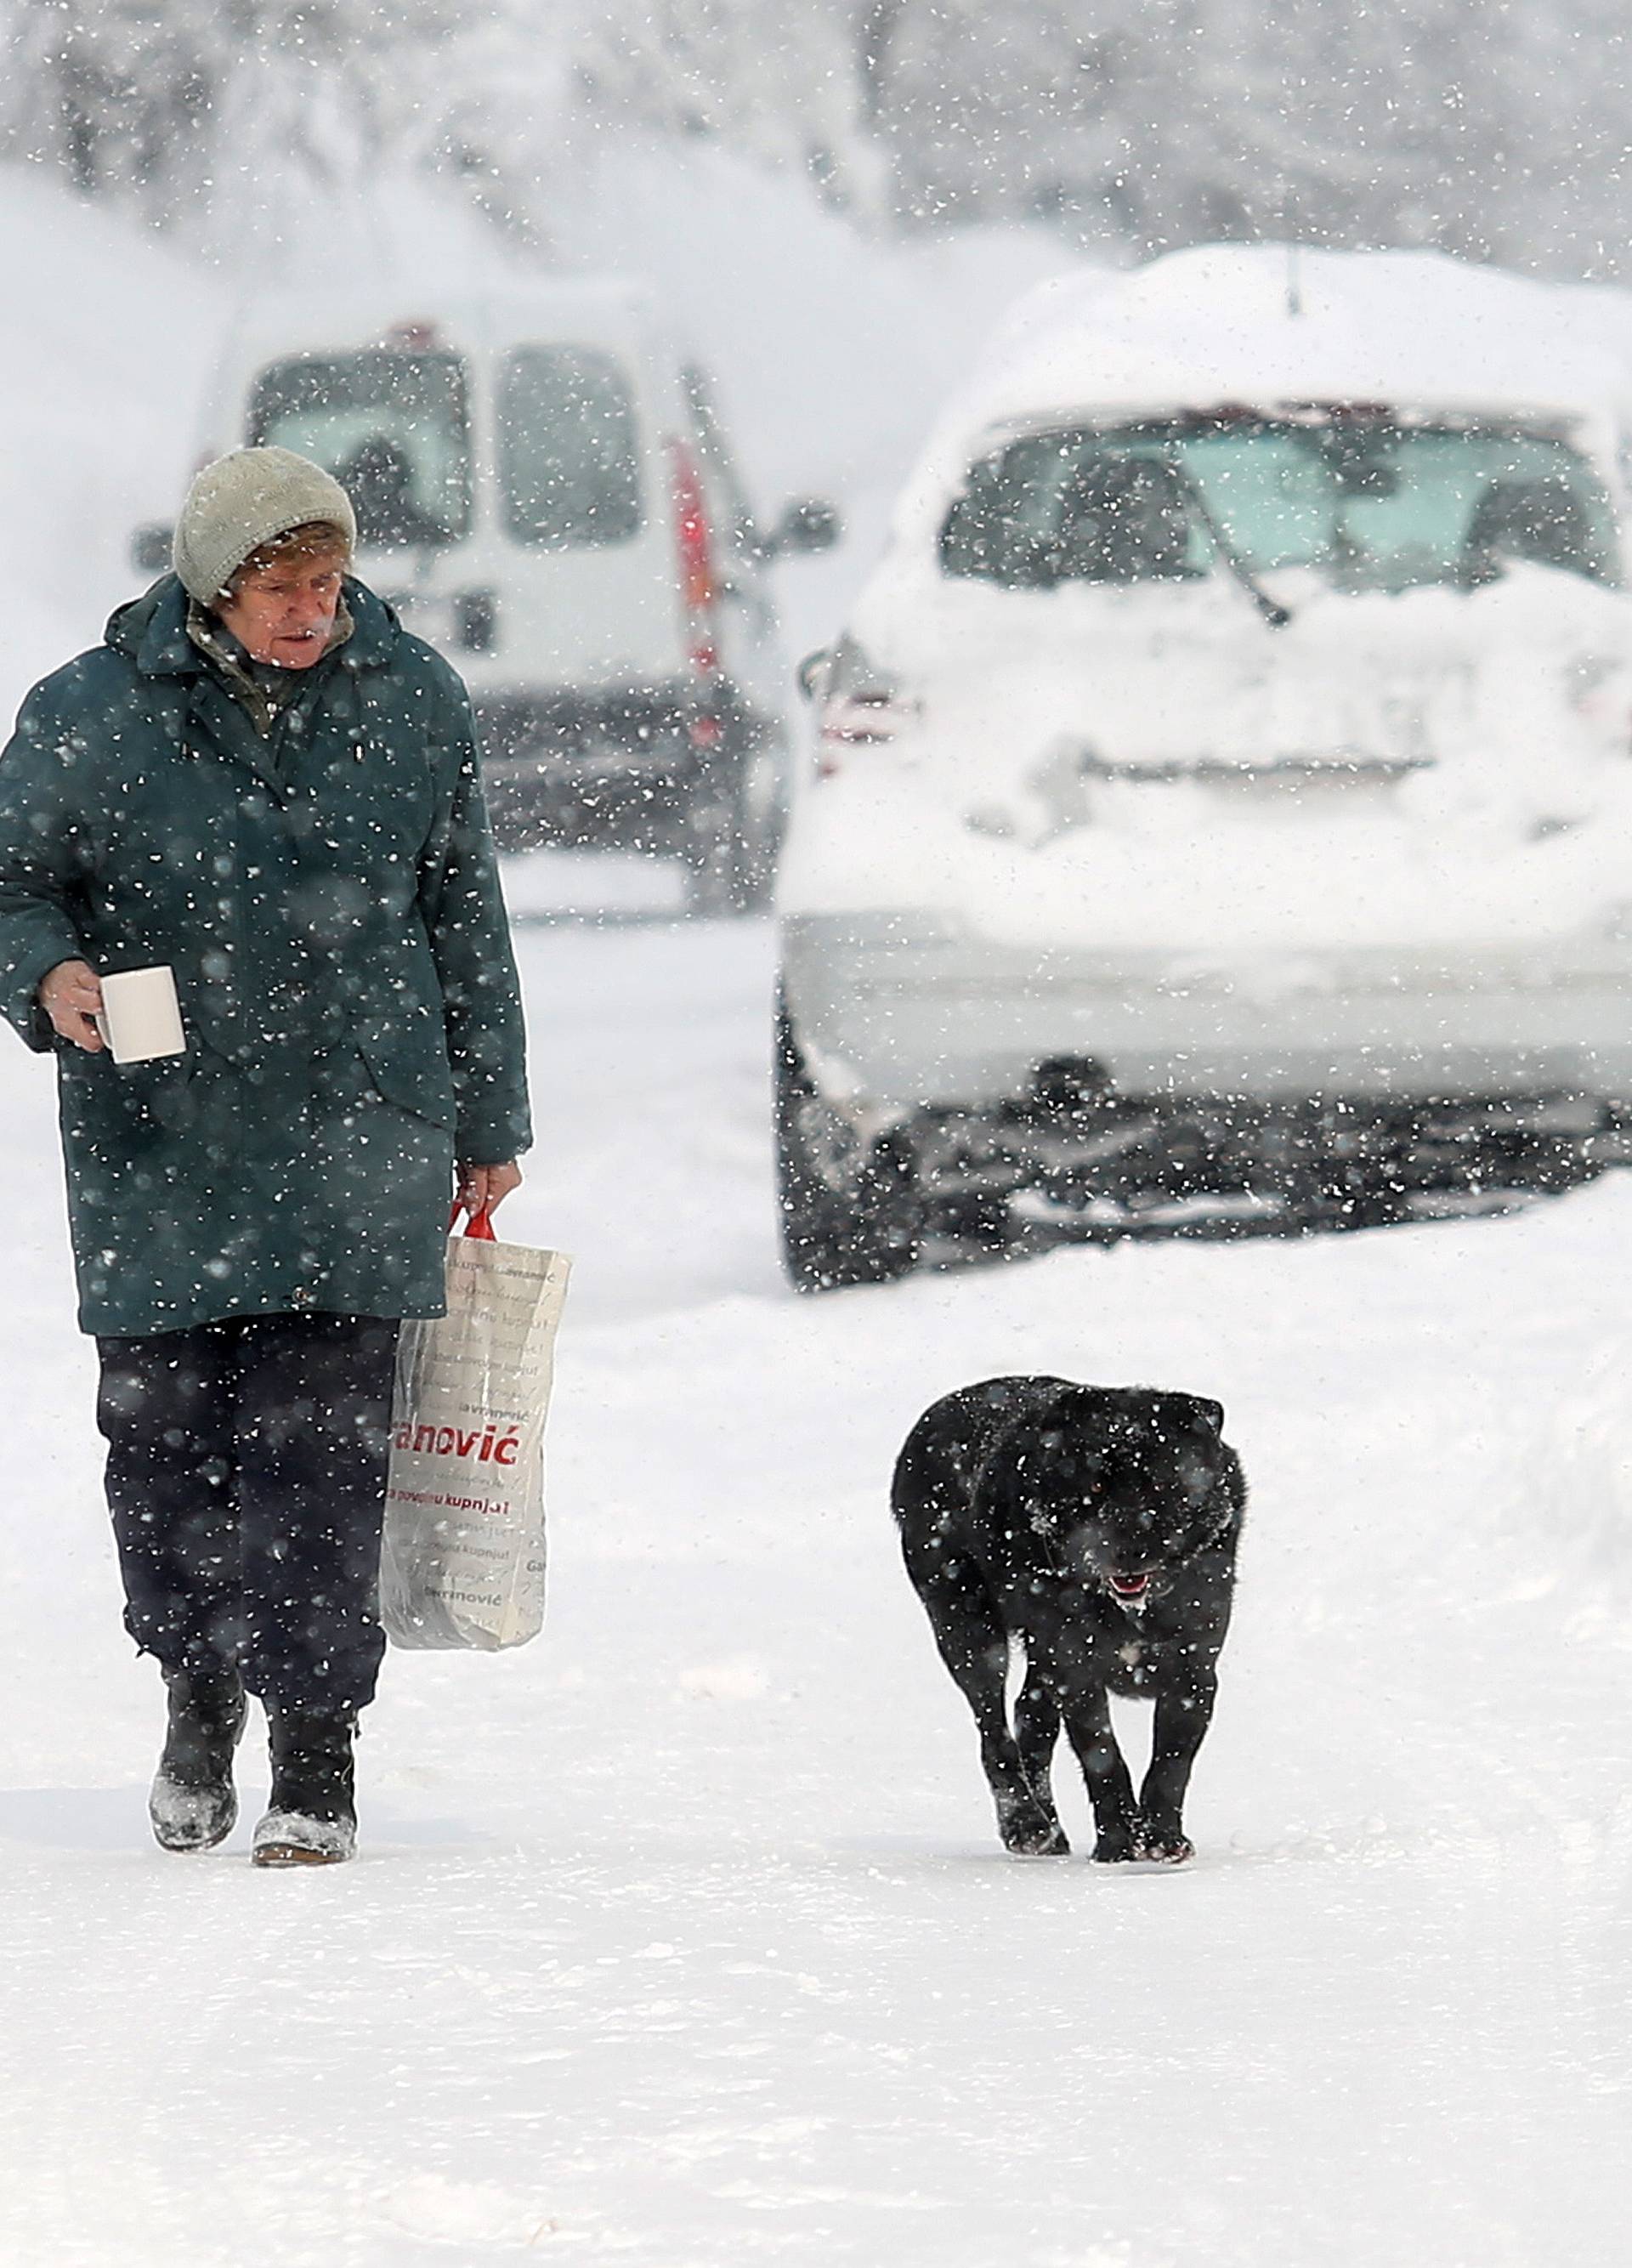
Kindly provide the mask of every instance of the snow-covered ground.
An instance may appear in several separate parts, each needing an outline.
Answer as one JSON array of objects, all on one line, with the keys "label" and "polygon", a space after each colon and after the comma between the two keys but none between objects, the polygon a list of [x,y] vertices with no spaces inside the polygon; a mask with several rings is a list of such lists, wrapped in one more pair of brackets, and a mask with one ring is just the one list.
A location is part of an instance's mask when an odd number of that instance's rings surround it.
[{"label": "snow-covered ground", "polygon": [[[0,1572],[11,1635],[3,1666],[0,2257],[18,2268],[386,2268],[526,2255],[693,2268],[762,2261],[915,2268],[1540,2268],[1623,2258],[1632,1981],[1632,1490],[1617,1440],[1632,1413],[1632,1181],[1497,1221],[1287,1244],[1132,1246],[798,1302],[777,1280],[767,1138],[768,932],[652,920],[521,927],[543,1140],[504,1226],[577,1256],[552,1435],[553,1601],[544,1638],[511,1658],[393,1657],[364,1742],[364,1852],[333,1875],[254,1874],[245,1840],[199,1860],[159,1854],[143,1818],[158,1719],[156,1676],[124,1644],[99,1491],[88,1351],[74,1336],[45,1068],[14,1055],[0,1106],[0,1154],[13,1197],[4,1366],[10,1423]],[[1255,1486],[1239,1615],[1191,1808],[1199,1859],[1176,1873],[1006,1859],[997,1849],[969,1728],[896,1559],[884,1491],[893,1450],[929,1397],[983,1373],[1026,1368],[1181,1385],[1221,1396]],[[1086,1805],[1061,1775],[1079,1845]]]}]

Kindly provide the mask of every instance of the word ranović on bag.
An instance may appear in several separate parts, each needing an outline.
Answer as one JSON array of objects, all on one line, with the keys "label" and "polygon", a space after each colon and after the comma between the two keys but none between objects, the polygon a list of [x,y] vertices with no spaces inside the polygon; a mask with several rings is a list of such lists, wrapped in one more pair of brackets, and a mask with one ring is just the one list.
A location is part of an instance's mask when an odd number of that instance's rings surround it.
[{"label": "word ranovi\u0107 on bag", "polygon": [[518,1462],[522,1437],[518,1430],[498,1435],[491,1429],[463,1431],[452,1426],[405,1424],[397,1426],[393,1439],[395,1449],[512,1466]]}]

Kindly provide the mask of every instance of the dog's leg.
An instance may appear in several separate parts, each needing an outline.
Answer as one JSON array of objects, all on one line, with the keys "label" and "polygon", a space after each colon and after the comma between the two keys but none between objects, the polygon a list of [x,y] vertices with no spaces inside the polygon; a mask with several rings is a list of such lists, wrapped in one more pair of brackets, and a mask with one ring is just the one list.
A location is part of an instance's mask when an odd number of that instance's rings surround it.
[{"label": "dog's leg", "polygon": [[1026,1779],[1040,1808],[1054,1823],[1058,1838],[1055,1847],[1061,1853],[1070,1849],[1063,1830],[1060,1829],[1051,1788],[1051,1763],[1060,1727],[1060,1712],[1048,1687],[1034,1668],[1030,1668],[1014,1708],[1017,1746]]},{"label": "dog's leg", "polygon": [[1072,1693],[1066,1704],[1066,1730],[1084,1773],[1096,1822],[1097,1837],[1093,1858],[1099,1863],[1114,1863],[1135,1858],[1138,1814],[1131,1779],[1111,1723],[1108,1695],[1104,1687],[1088,1686]]},{"label": "dog's leg", "polygon": [[1011,1852],[1027,1855],[1058,1855],[1068,1848],[1056,1819],[1033,1798],[1008,1720],[1006,1694],[1009,1642],[1006,1630],[977,1570],[966,1562],[948,1557],[920,1588],[942,1658],[972,1710],[979,1735],[981,1762],[993,1796],[1001,1839]]},{"label": "dog's leg", "polygon": [[1137,1833],[1138,1856],[1177,1864],[1194,1856],[1194,1848],[1182,1830],[1182,1808],[1195,1760],[1210,1722],[1217,1694],[1217,1678],[1212,1669],[1194,1668],[1184,1679],[1161,1688],[1157,1699],[1150,1761],[1140,1795],[1140,1822]]}]

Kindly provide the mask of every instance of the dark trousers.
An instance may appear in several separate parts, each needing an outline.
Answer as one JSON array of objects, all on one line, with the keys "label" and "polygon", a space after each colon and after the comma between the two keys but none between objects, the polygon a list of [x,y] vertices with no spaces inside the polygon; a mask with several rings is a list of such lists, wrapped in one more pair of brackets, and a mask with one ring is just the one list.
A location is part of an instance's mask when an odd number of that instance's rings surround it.
[{"label": "dark trousers", "polygon": [[209,1674],[236,1664],[248,1689],[276,1706],[360,1708],[371,1698],[385,1644],[378,1613],[378,1578],[397,1322],[346,1316],[283,1314],[226,1322],[152,1336],[102,1338],[98,1422],[107,1442],[107,1487],[127,1600],[126,1629],[165,1668]]}]

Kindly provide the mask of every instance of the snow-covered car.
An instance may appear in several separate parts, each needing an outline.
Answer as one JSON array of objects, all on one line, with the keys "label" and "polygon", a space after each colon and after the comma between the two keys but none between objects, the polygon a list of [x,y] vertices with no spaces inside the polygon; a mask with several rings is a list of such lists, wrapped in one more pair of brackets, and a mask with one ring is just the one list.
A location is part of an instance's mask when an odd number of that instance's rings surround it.
[{"label": "snow-covered car", "polygon": [[[795,728],[768,568],[776,555],[820,549],[837,533],[834,514],[813,502],[790,505],[772,529],[761,530],[744,496],[709,377],[678,350],[639,285],[590,279],[435,297],[430,306],[364,287],[345,295],[260,296],[235,325],[216,377],[201,455],[243,444],[281,443],[321,462],[346,485],[360,519],[359,571],[415,630],[446,652],[470,686],[482,727],[489,805],[501,848],[609,843],[675,855],[687,864],[694,904],[714,909],[747,902],[766,887],[783,823]],[[167,530],[138,538],[140,564],[164,564]]]},{"label": "snow-covered car", "polygon": [[1231,1211],[1373,1219],[1424,1192],[1574,1175],[1632,1101],[1632,609],[1625,587],[1620,368],[1572,333],[1568,294],[1428,254],[1343,254],[1233,247],[1178,253],[1121,279],[1066,277],[1027,297],[930,441],[842,637],[803,672],[821,719],[818,766],[798,792],[782,876],[778,1123],[787,1264],[805,1287],[898,1274],[937,1229],[1002,1241],[1026,1220],[1091,1233]]}]

